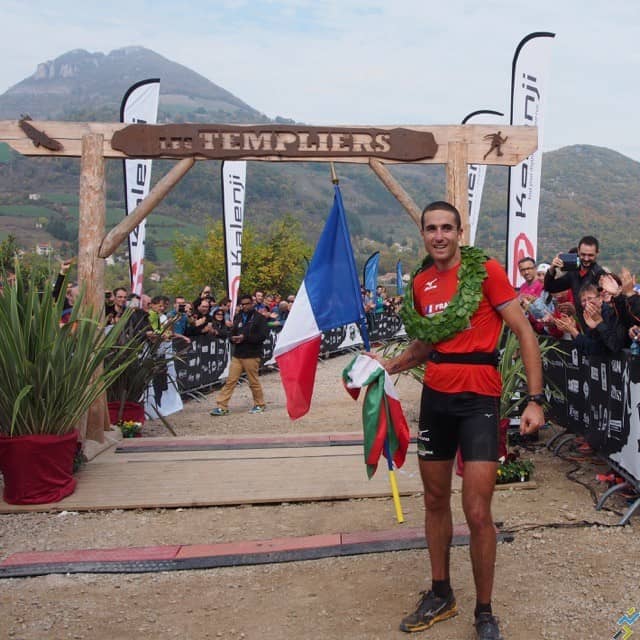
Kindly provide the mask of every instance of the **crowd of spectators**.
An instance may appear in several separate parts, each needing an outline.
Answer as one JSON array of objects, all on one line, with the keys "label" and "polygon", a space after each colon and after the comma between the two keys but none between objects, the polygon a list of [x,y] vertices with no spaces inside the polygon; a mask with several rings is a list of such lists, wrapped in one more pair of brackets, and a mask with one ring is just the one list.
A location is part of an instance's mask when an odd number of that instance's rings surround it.
[{"label": "crowd of spectators", "polygon": [[401,307],[403,298],[402,296],[388,296],[386,287],[379,285],[376,290],[374,295],[371,290],[361,287],[361,295],[364,308],[367,314],[397,313]]},{"label": "crowd of spectators", "polygon": [[612,272],[598,264],[599,242],[594,236],[587,235],[581,238],[577,246],[564,253],[558,253],[549,264],[543,263],[537,266],[531,257],[522,258],[517,265],[524,281],[519,290],[519,300],[524,311],[537,333],[574,341],[578,351],[585,355],[608,355],[629,347],[632,340],[640,336],[640,296],[636,286],[635,278],[628,269],[622,268],[618,274]]},{"label": "crowd of spectators", "polygon": [[[607,357],[631,346],[632,340],[640,340],[640,296],[634,276],[624,267],[616,274],[598,264],[599,242],[594,236],[587,235],[581,238],[577,246],[564,253],[558,253],[549,264],[541,264],[536,268],[534,259],[526,256],[517,263],[524,282],[519,290],[519,297],[522,308],[537,333],[561,339],[572,340],[579,354]],[[590,445],[581,436],[575,439],[575,450],[578,456],[590,455],[593,451]]]},{"label": "crowd of spectators", "polygon": [[[105,291],[105,315],[107,324],[118,322],[127,308],[133,308],[137,311],[129,315],[137,317],[136,326],[143,316],[148,326],[144,329],[156,334],[166,337],[180,337],[187,341],[196,336],[207,335],[215,338],[228,339],[233,325],[231,314],[231,300],[226,296],[217,302],[211,288],[207,284],[190,303],[184,295],[175,296],[172,303],[169,297],[161,295],[151,298],[146,295],[139,296],[134,293],[128,293],[124,287],[118,287],[112,291]],[[291,307],[295,299],[295,295],[290,295],[284,300],[280,294],[266,294],[258,289],[251,297],[257,312],[264,316],[269,327],[283,326],[286,321]]]}]

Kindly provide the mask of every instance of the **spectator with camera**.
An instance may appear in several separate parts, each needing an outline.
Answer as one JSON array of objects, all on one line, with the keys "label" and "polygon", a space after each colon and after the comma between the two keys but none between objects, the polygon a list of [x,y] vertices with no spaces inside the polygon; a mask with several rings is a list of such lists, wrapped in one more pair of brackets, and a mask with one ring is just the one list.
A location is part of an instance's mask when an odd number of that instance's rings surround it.
[{"label": "spectator with camera", "polygon": [[186,312],[187,307],[185,298],[179,295],[174,298],[173,309],[170,310],[167,315],[169,319],[172,323],[172,327],[175,334],[184,336],[188,323],[188,318]]},{"label": "spectator with camera", "polygon": [[[554,257],[544,279],[544,290],[550,293],[554,293],[571,289],[574,300],[580,301],[580,291],[588,284],[593,285],[597,288],[600,277],[606,272],[597,262],[599,251],[599,242],[594,236],[585,236],[579,240],[577,254],[569,253],[561,253]],[[577,311],[577,316],[581,328],[586,331],[588,327],[586,323],[582,306],[578,304]]]}]

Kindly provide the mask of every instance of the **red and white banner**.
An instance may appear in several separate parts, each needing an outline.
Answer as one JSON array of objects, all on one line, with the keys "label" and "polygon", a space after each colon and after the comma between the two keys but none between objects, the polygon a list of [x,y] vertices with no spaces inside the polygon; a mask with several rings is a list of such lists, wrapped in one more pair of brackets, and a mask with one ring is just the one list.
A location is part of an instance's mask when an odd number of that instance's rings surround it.
[{"label": "red and white banner", "polygon": [[514,56],[512,71],[512,88],[511,125],[538,126],[538,149],[521,163],[509,169],[509,200],[506,267],[511,282],[515,287],[523,283],[517,267],[518,260],[527,256],[536,259],[537,251],[538,218],[540,193],[541,168],[544,122],[544,112],[548,98],[547,92],[551,51],[551,45],[555,34],[547,32],[536,32],[528,35],[519,43]]},{"label": "red and white banner", "polygon": [[228,294],[231,301],[230,318],[234,317],[239,290],[241,274],[242,241],[246,180],[246,161],[224,161],[221,168],[223,201],[223,221],[225,237],[225,254]]},{"label": "red and white banner", "polygon": [[[128,123],[155,124],[157,119],[160,85],[160,79],[149,79],[138,82],[129,88],[122,100],[120,118],[121,122]],[[149,193],[151,179],[152,159],[124,159],[125,210],[126,216],[130,214]],[[142,295],[145,248],[145,219],[129,235],[129,250],[131,285],[131,292]]]},{"label": "red and white banner", "polygon": [[[468,189],[469,231],[469,245],[474,246],[475,240],[480,212],[481,203],[486,173],[487,165],[475,164],[468,164]],[[500,112],[491,110],[478,110],[469,114],[463,119],[462,124],[466,124],[472,120],[474,124],[498,124],[502,122],[504,114]]]}]

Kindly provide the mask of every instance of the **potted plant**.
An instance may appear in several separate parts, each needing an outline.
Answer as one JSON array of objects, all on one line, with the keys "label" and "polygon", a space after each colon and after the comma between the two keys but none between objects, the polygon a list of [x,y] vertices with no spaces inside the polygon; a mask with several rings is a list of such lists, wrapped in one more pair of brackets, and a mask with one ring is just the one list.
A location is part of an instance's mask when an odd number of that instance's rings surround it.
[{"label": "potted plant", "polygon": [[[145,313],[135,309],[120,334],[120,342],[138,345],[139,349],[136,358],[132,360],[115,345],[113,351],[107,359],[105,366],[109,368],[117,367],[119,372],[107,392],[108,406],[111,424],[119,425],[124,422],[135,422],[143,424],[145,420],[144,402],[146,397],[165,426],[175,436],[176,434],[157,409],[154,396],[163,392],[157,386],[166,388],[170,382],[167,377],[169,363],[179,357],[172,350],[167,348],[169,337],[171,333],[171,321],[164,325],[160,333],[152,332]],[[126,366],[119,366],[126,360]]]},{"label": "potted plant", "polygon": [[129,420],[119,421],[117,426],[120,428],[123,438],[128,438],[141,437],[142,433],[142,423],[137,421]]},{"label": "potted plant", "polygon": [[118,366],[108,369],[102,366],[108,354],[112,353],[119,336],[119,327],[106,333],[99,321],[100,313],[83,307],[81,294],[66,325],[60,323],[64,306],[64,295],[54,299],[51,282],[39,290],[33,277],[26,282],[18,276],[14,285],[6,288],[0,296],[0,410],[0,467],[4,480],[4,500],[14,504],[33,504],[57,501],[73,492],[76,483],[72,475],[74,457],[78,448],[76,426],[95,400],[105,392],[121,371],[136,355],[136,346],[120,345],[121,357]]}]

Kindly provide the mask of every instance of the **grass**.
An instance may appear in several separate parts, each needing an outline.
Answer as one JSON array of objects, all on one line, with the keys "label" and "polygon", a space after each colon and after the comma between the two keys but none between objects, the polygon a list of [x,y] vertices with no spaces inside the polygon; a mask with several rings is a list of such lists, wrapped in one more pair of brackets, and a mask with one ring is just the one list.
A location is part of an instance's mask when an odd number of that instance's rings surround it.
[{"label": "grass", "polygon": [[0,205],[0,216],[21,216],[37,218],[42,217],[50,217],[56,214],[54,211],[45,207],[36,205]]},{"label": "grass", "polygon": [[41,198],[46,201],[51,202],[58,204],[65,204],[78,206],[79,198],[77,194],[57,193],[42,193]]}]

